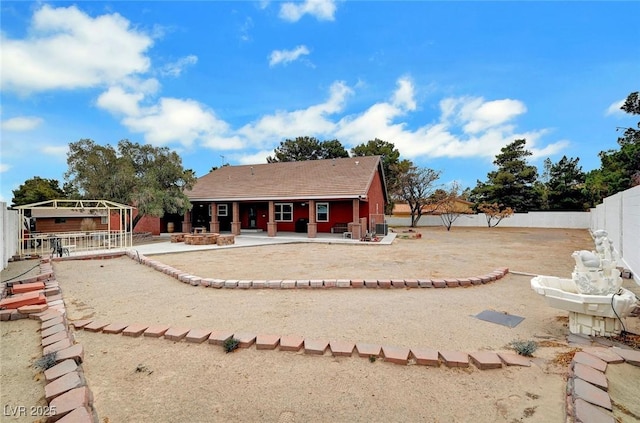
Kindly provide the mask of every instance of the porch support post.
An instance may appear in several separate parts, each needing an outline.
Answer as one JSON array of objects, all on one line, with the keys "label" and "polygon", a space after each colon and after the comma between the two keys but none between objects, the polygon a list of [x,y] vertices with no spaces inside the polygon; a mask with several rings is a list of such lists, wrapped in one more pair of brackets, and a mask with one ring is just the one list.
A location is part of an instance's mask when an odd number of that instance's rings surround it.
[{"label": "porch support post", "polygon": [[232,205],[232,215],[231,230],[233,235],[240,235],[241,231],[240,213],[239,208],[239,202],[233,202]]},{"label": "porch support post", "polygon": [[357,240],[361,239],[362,235],[360,220],[359,213],[359,209],[360,199],[352,199],[353,220],[351,226],[352,238]]},{"label": "porch support post", "polygon": [[210,228],[210,232],[215,233],[219,233],[220,231],[220,226],[217,213],[217,204],[213,201],[210,206],[211,206],[211,215]]},{"label": "porch support post", "polygon": [[269,201],[268,204],[268,221],[267,225],[268,231],[268,236],[271,237],[275,237],[277,232],[277,224],[275,220],[275,205],[274,201]]},{"label": "porch support post", "polygon": [[186,212],[185,211],[184,219],[182,223],[182,232],[189,233],[190,233],[192,229],[191,216],[191,212],[190,210]]},{"label": "porch support post", "polygon": [[315,238],[317,234],[316,211],[315,200],[311,200],[308,202],[309,218],[309,222],[307,228],[308,238]]}]

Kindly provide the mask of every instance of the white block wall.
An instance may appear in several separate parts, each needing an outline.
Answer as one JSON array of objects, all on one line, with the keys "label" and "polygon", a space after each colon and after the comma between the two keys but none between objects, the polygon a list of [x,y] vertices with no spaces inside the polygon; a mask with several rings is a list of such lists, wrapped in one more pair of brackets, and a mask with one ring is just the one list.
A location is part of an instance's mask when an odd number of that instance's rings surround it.
[{"label": "white block wall", "polygon": [[[530,212],[528,213],[517,213],[508,218],[502,220],[499,224],[500,227],[524,227],[547,228],[564,228],[587,229],[590,227],[591,217],[591,212]],[[452,227],[487,227],[486,217],[483,213],[474,215],[462,215],[454,222]],[[442,226],[442,222],[439,216],[425,215],[418,221],[418,226]],[[410,226],[410,218],[397,218],[387,216],[387,223],[391,226]]]},{"label": "white block wall", "polygon": [[13,210],[7,210],[7,206],[5,202],[0,202],[0,205],[2,217],[0,220],[0,238],[2,242],[2,248],[0,248],[0,259],[2,262],[2,269],[7,267],[9,258],[16,254],[18,250],[19,232],[18,212]]}]

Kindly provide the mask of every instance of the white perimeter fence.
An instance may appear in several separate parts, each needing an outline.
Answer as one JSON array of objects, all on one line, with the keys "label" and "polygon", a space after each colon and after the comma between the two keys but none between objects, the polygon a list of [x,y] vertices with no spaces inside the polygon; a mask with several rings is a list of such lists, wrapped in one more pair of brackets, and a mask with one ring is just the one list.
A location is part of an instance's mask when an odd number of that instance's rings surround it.
[{"label": "white perimeter fence", "polygon": [[9,258],[17,253],[19,245],[20,229],[18,212],[13,210],[7,210],[7,204],[4,202],[0,202],[0,207],[2,211],[2,217],[0,220],[0,237],[2,244],[0,254],[0,258],[2,262],[2,269],[7,267]]},{"label": "white perimeter fence", "polygon": [[640,284],[640,185],[606,198],[603,203],[591,210],[591,220],[590,227],[592,231],[600,229],[607,230],[609,238],[620,255],[625,266],[632,271],[635,282]]}]

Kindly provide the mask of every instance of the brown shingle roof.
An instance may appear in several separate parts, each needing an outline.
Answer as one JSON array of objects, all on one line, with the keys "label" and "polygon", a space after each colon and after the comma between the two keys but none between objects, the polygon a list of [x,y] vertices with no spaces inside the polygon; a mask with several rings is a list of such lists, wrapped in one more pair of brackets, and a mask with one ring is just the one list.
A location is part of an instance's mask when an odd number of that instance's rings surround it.
[{"label": "brown shingle roof", "polygon": [[198,179],[192,190],[185,192],[191,201],[231,201],[235,200],[304,199],[355,198],[366,195],[376,172],[382,172],[379,155],[361,157],[274,163],[222,167]]}]

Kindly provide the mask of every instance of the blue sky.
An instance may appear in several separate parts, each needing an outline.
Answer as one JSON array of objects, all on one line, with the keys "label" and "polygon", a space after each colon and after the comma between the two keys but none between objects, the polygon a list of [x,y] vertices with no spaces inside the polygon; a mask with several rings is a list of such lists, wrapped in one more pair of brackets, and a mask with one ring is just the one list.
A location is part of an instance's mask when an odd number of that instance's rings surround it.
[{"label": "blue sky", "polygon": [[637,119],[618,110],[626,95],[640,89],[640,2],[458,2],[414,1],[410,2],[309,0],[301,2],[264,1],[194,2],[160,1],[0,2],[2,69],[0,73],[1,105],[0,201],[12,202],[12,190],[33,176],[63,180],[69,143],[85,138],[114,146],[122,139],[168,147],[180,153],[184,165],[201,176],[224,161],[233,164],[264,163],[281,140],[310,135],[322,140],[339,139],[347,149],[376,137],[394,143],[403,157],[442,172],[441,182],[457,181],[464,187],[472,187],[494,168],[492,161],[503,145],[524,137],[538,167],[547,156],[556,163],[563,155],[579,158],[584,171],[599,167],[598,151],[617,148],[615,127],[635,126]]}]

